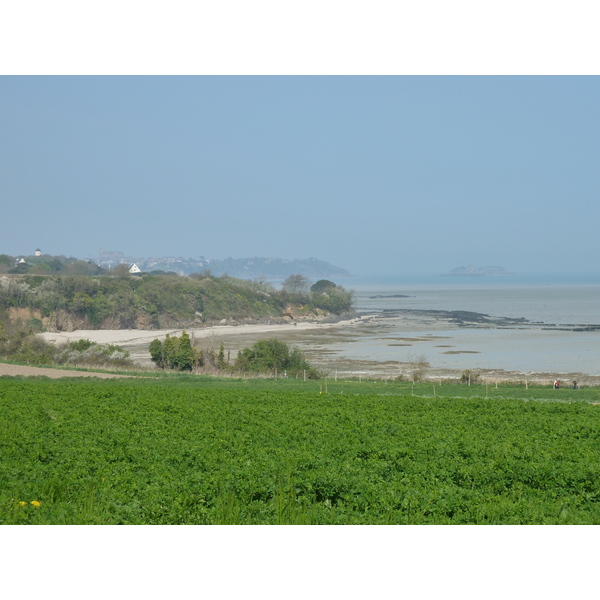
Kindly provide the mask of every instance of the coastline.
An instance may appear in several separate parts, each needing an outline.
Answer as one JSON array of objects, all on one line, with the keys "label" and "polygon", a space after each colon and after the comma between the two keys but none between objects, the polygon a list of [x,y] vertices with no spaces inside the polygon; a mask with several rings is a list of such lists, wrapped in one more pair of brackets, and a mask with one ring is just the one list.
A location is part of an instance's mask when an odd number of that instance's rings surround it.
[{"label": "coastline", "polygon": [[118,345],[129,351],[133,359],[143,367],[153,367],[148,348],[153,339],[164,341],[167,335],[179,337],[184,330],[190,335],[193,343],[216,350],[223,343],[234,357],[239,350],[261,339],[273,337],[294,344],[293,340],[306,333],[316,333],[321,336],[332,330],[350,328],[368,318],[363,316],[333,322],[327,321],[304,321],[284,323],[234,324],[213,325],[201,328],[187,328],[152,330],[78,330],[67,332],[46,332],[38,334],[48,342],[59,344],[86,339],[101,344],[113,344]]},{"label": "coastline", "polygon": [[[411,364],[405,360],[373,360],[369,355],[360,355],[361,344],[372,339],[382,340],[391,339],[400,341],[387,346],[411,346],[436,339],[430,333],[434,328],[436,332],[452,334],[461,329],[447,322],[416,319],[411,314],[402,319],[402,330],[414,337],[398,338],[385,338],[393,320],[397,326],[398,317],[391,318],[378,314],[364,314],[358,317],[332,322],[293,322],[282,324],[226,324],[185,330],[198,345],[217,350],[222,343],[233,359],[239,350],[252,344],[258,340],[272,337],[298,347],[305,352],[309,361],[332,377],[347,378],[372,378],[391,379],[399,376],[410,378]],[[575,379],[582,385],[600,385],[600,376],[578,371],[523,370],[495,368],[493,364],[474,368],[466,365],[450,368],[432,364],[424,377],[426,381],[439,382],[460,379],[463,374],[470,372],[473,380],[490,384],[507,381],[550,385],[556,377],[566,384]],[[47,332],[40,335],[50,342],[61,343],[86,339],[103,344],[117,344],[130,352],[134,360],[144,367],[152,367],[148,347],[153,339],[164,339],[167,334],[179,336],[184,329],[152,330],[80,330],[69,332]],[[349,351],[355,347],[355,357]]]}]

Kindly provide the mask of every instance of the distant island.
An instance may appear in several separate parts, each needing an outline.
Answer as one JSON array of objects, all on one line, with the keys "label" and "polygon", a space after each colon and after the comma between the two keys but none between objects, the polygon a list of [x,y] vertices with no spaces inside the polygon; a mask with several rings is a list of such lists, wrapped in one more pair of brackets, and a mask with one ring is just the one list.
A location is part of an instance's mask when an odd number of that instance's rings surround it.
[{"label": "distant island", "polygon": [[460,266],[441,276],[475,276],[498,275],[507,275],[511,273],[506,268],[499,266],[488,266],[478,267],[471,265]]},{"label": "distant island", "polygon": [[409,298],[410,296],[402,294],[393,294],[391,295],[379,295],[369,296],[370,299],[376,299],[395,298]]}]

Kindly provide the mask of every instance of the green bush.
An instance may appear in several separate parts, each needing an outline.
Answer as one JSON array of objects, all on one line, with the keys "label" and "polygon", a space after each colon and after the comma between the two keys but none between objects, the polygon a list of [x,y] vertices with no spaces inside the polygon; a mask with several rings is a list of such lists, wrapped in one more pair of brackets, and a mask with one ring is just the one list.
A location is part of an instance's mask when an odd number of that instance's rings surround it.
[{"label": "green bush", "polygon": [[27,325],[30,331],[34,333],[41,332],[44,330],[43,324],[41,320],[37,318],[32,318],[28,320]]},{"label": "green bush", "polygon": [[72,342],[70,342],[69,347],[73,350],[80,351],[84,351],[95,345],[96,343],[91,341],[88,339],[83,339]]},{"label": "green bush", "polygon": [[307,377],[315,379],[319,377],[316,370],[307,360],[305,356],[299,348],[290,346],[279,340],[273,338],[258,341],[252,346],[243,349],[238,355],[235,365],[239,370],[269,373],[276,372],[297,375],[306,373]]},{"label": "green bush", "polygon": [[309,305],[313,308],[319,308],[335,314],[340,314],[351,311],[353,302],[352,293],[341,286],[339,286],[327,280],[320,280],[311,287],[311,299]]},{"label": "green bush", "polygon": [[328,280],[322,279],[313,284],[310,289],[312,293],[325,293],[328,289],[335,288],[336,284]]},{"label": "green bush", "polygon": [[197,366],[201,366],[204,362],[203,353],[192,347],[189,335],[183,330],[181,337],[166,335],[165,342],[155,339],[149,344],[149,351],[153,362],[161,368],[168,368],[181,371],[190,371]]}]

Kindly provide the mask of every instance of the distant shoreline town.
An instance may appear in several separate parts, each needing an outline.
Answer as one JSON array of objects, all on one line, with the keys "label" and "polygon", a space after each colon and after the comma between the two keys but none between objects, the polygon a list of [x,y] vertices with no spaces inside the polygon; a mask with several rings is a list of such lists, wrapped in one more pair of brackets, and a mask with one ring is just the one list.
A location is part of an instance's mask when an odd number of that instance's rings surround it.
[{"label": "distant shoreline town", "polygon": [[248,258],[209,259],[202,256],[196,259],[179,257],[153,257],[145,258],[125,256],[123,252],[107,251],[101,251],[98,257],[90,259],[101,267],[110,269],[117,265],[122,264],[136,265],[142,271],[157,271],[174,272],[180,275],[187,275],[208,270],[215,276],[228,275],[234,277],[248,279],[263,278],[282,280],[292,274],[298,274],[308,277],[351,277],[350,273],[345,269],[315,258],[299,259],[265,258],[258,257]]},{"label": "distant shoreline town", "polygon": [[309,278],[347,278],[352,276],[347,270],[316,258],[300,259],[265,258],[258,257],[246,258],[209,259],[202,256],[197,258],[169,257],[140,257],[128,256],[120,251],[100,251],[98,256],[83,259],[43,254],[41,249],[37,248],[31,255],[10,256],[5,254],[0,254],[0,272],[20,274],[47,274],[60,272],[73,263],[79,263],[81,274],[94,274],[91,270],[110,270],[127,266],[130,273],[168,273],[186,276],[196,273],[210,272],[212,276],[219,277],[225,275],[242,279],[257,280],[282,281],[294,273]]}]

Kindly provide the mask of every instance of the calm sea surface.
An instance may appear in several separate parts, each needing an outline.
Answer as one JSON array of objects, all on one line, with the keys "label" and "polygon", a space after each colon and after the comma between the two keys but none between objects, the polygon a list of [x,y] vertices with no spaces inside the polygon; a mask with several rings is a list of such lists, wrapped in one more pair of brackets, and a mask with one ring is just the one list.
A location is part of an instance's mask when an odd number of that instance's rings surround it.
[{"label": "calm sea surface", "polygon": [[[600,331],[572,331],[586,327],[600,326],[600,284],[524,284],[520,283],[456,282],[444,278],[441,283],[413,284],[407,283],[355,281],[345,286],[355,291],[355,305],[359,313],[385,317],[385,327],[380,327],[352,342],[333,344],[331,349],[344,358],[382,361],[393,360],[405,362],[416,356],[425,355],[433,367],[458,369],[497,368],[511,371],[560,373],[577,372],[600,375]],[[481,328],[460,327],[449,320],[425,313],[414,313],[409,311],[465,311],[493,316],[527,320],[516,325]]]}]

